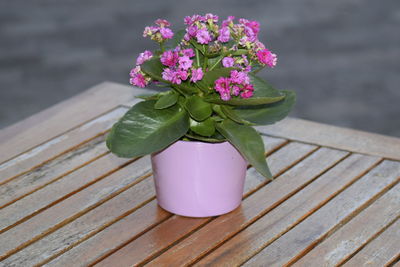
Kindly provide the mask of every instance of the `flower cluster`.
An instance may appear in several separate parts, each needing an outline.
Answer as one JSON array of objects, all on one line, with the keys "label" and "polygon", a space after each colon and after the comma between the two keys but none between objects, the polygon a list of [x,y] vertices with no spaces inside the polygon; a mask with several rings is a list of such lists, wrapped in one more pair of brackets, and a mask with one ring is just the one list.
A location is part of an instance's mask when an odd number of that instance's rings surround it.
[{"label": "flower cluster", "polygon": [[160,43],[164,42],[167,39],[171,39],[174,35],[173,31],[169,28],[171,25],[167,20],[161,19],[159,19],[155,21],[156,26],[149,26],[145,27],[145,29],[143,33],[143,37],[150,37],[151,39],[156,41]]},{"label": "flower cluster", "polygon": [[242,71],[232,70],[229,77],[221,77],[215,81],[215,90],[219,93],[222,100],[226,101],[230,100],[232,96],[239,96],[243,98],[250,98],[253,94],[254,88],[252,84],[250,84],[250,79],[246,72]]},{"label": "flower cluster", "polygon": [[[155,26],[149,26],[145,28],[143,36],[149,37],[160,44],[161,51],[154,52],[163,67],[161,73],[162,81],[169,84],[179,85],[185,81],[185,85],[192,86],[197,82],[203,79],[204,73],[220,68],[234,68],[229,77],[221,77],[216,80],[213,88],[203,88],[220,94],[221,99],[227,101],[233,97],[250,98],[253,94],[254,88],[249,79],[248,73],[266,66],[272,68],[277,64],[277,56],[269,50],[259,40],[260,25],[257,21],[253,21],[241,18],[236,21],[234,16],[230,16],[219,24],[219,16],[209,13],[204,15],[196,15],[184,17],[184,22],[186,26],[182,40],[178,40],[177,46],[170,50],[165,51],[164,46],[165,41],[172,38],[174,34],[170,28],[171,24],[167,20],[159,19],[155,21]],[[146,87],[153,78],[141,70],[141,65],[146,61],[153,58],[153,53],[148,50],[139,55],[136,61],[136,66],[130,73],[130,83],[139,87]]]},{"label": "flower cluster", "polygon": [[181,50],[180,48],[175,48],[177,49],[165,51],[161,56],[160,60],[162,64],[166,67],[162,73],[162,78],[167,81],[171,82],[173,84],[181,84],[181,82],[186,80],[190,77],[190,82],[197,82],[203,78],[203,72],[201,68],[197,67],[193,67],[193,61],[192,59],[195,55],[193,49],[189,48]]}]

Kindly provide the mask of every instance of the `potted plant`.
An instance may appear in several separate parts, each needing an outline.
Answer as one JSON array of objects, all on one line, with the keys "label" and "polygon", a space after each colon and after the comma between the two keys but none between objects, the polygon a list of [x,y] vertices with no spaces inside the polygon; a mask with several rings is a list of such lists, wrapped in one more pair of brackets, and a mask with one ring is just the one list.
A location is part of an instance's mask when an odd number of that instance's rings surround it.
[{"label": "potted plant", "polygon": [[107,146],[117,156],[130,158],[151,154],[152,164],[158,202],[161,207],[176,214],[195,217],[215,216],[229,212],[240,205],[247,165],[251,164],[258,172],[267,178],[272,178],[266,161],[263,141],[260,135],[252,126],[271,124],[286,117],[295,102],[295,93],[291,91],[277,90],[255,74],[265,67],[273,68],[278,58],[258,40],[259,22],[241,19],[236,22],[231,15],[219,25],[217,16],[213,14],[186,16],[184,20],[186,29],[173,33],[168,21],[160,19],[155,21],[155,26],[146,27],[143,35],[159,43],[159,49],[153,52],[147,51],[140,54],[130,74],[130,84],[143,88],[151,82],[170,89],[156,94],[141,96],[143,100],[132,107],[112,128],[107,138]]}]

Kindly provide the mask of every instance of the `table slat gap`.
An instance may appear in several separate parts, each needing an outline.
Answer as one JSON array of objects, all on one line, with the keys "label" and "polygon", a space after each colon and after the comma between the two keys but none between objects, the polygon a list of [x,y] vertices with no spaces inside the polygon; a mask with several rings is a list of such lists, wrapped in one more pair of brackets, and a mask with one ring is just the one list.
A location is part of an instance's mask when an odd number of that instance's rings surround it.
[{"label": "table slat gap", "polygon": [[343,267],[361,266],[369,264],[370,265],[382,266],[396,258],[396,253],[400,252],[400,243],[397,241],[400,240],[400,219],[396,222],[395,222],[390,226],[380,235],[369,243],[344,263]]},{"label": "table slat gap", "polygon": [[[134,159],[126,160],[121,164],[109,170],[85,184],[78,188],[76,188],[59,198],[39,208],[27,215],[21,218],[7,226],[0,229],[0,234],[1,234],[18,225],[26,221],[47,209],[59,203],[75,194],[96,183],[100,181],[115,172],[123,168],[128,165],[137,160],[137,158]],[[106,159],[103,157],[99,159]],[[62,178],[68,177],[67,175]],[[34,193],[40,192],[39,190]],[[59,181],[63,179],[57,180]],[[12,207],[11,206],[5,208]],[[94,161],[97,162],[99,161]],[[85,165],[88,166],[90,165]]]},{"label": "table slat gap", "polygon": [[348,262],[356,255],[375,240],[380,236],[387,230],[397,223],[399,220],[400,216],[397,216],[396,218],[382,228],[368,239],[366,240],[364,244],[363,244],[352,253],[350,254],[346,257],[341,260],[338,264],[339,266],[343,266],[344,264]]},{"label": "table slat gap", "polygon": [[15,158],[0,164],[0,185],[12,180],[17,177],[25,174],[63,155],[79,148],[99,137],[106,134],[109,130],[113,122],[117,120],[126,110],[119,107],[103,115],[59,136],[23,153]]},{"label": "table slat gap", "polygon": [[[85,150],[82,154],[78,149],[78,155],[74,156],[79,158],[87,153],[93,153],[92,157],[87,160],[82,162],[78,162],[76,166],[70,166],[65,169],[66,170],[58,171],[60,174],[48,173],[48,169],[43,170],[44,167],[47,167],[46,164],[41,166],[40,169],[35,169],[41,171],[36,175],[40,175],[40,179],[36,179],[35,172],[32,172],[25,175],[16,177],[11,181],[4,185],[4,184],[0,186],[0,209],[4,208],[29,195],[63,178],[68,175],[109,154],[106,148],[97,150],[98,146],[100,148],[104,145],[103,138],[100,142],[95,142],[87,151],[87,147],[81,147]],[[72,159],[68,154],[66,158],[59,158],[48,163],[53,170],[54,165],[61,164],[66,161]],[[8,200],[4,198],[7,193],[9,188],[13,188],[12,194]],[[17,185],[25,182],[25,185],[20,185]]]},{"label": "table slat gap", "polygon": [[[275,209],[259,219],[245,229],[238,233],[225,243],[207,255],[197,263],[201,266],[204,265],[235,265],[241,262],[245,262],[265,246],[271,243],[299,223],[299,218],[303,217],[304,213],[321,203],[324,199],[336,194],[338,190],[355,180],[359,179],[360,175],[369,169],[379,160],[378,158],[357,154],[353,154],[339,163],[309,184]],[[293,177],[302,177],[295,173]],[[304,165],[305,170],[308,170],[308,165]],[[343,178],[338,180],[339,175]],[[314,159],[315,163],[319,162]]]},{"label": "table slat gap", "polygon": [[[291,254],[290,259],[281,258],[273,265],[279,264],[290,265],[306,254],[317,245],[332,234],[344,224],[367,207],[378,198],[392,188],[400,181],[400,177],[394,176],[392,173],[392,180],[386,184],[382,184],[383,187],[378,191],[372,195],[366,200],[358,205],[346,215],[344,214],[342,219],[333,225],[314,239],[309,241],[311,242],[295,254],[296,255]],[[265,261],[264,254],[270,246],[269,243],[266,247],[265,245],[243,263],[246,266],[251,266],[261,261],[270,264],[272,264]],[[345,191],[342,191],[342,195],[350,189],[355,189],[354,185],[358,185],[360,181],[364,182],[366,176],[377,177],[370,174],[386,164],[384,160],[383,162],[360,179]],[[310,216],[308,218],[297,225],[297,227],[293,228],[288,232],[290,236],[298,232],[301,227],[304,227],[306,221],[310,221],[317,216],[317,212]],[[270,243],[275,249],[281,242],[285,242],[289,236],[285,235],[277,239],[272,243]],[[318,210],[318,214],[325,212],[327,212],[328,206],[333,205],[335,202],[336,197]],[[283,253],[289,253],[288,249]],[[386,163],[390,166],[389,162]],[[268,250],[270,253],[271,249]],[[296,229],[296,231],[292,230]]]}]

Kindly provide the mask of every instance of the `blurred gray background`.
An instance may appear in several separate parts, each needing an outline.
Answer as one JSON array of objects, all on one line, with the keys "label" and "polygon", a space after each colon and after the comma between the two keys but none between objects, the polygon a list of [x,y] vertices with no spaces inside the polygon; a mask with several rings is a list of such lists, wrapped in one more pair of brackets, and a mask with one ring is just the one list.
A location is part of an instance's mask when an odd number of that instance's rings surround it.
[{"label": "blurred gray background", "polygon": [[197,13],[216,13],[223,19],[229,15],[257,20],[261,23],[261,40],[279,56],[276,69],[263,71],[259,74],[279,88],[297,90],[298,102],[292,116],[396,136],[400,136],[400,0],[324,0],[289,0],[271,1],[261,0],[217,1],[213,0],[179,1],[77,0],[40,1],[0,0],[0,129],[106,80],[128,84],[128,74],[135,61],[137,54],[146,49],[155,49],[155,43],[142,37],[143,28],[159,17],[172,21],[174,30],[183,27],[183,17]]}]

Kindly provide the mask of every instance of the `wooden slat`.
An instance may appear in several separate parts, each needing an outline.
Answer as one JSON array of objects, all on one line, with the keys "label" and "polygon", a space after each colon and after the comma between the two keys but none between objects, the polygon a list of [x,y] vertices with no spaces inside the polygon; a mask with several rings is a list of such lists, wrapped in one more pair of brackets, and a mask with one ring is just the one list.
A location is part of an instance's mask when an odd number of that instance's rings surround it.
[{"label": "wooden slat", "polygon": [[105,136],[100,136],[82,146],[77,149],[67,153],[39,167],[34,170],[16,178],[0,186],[0,209],[47,185],[84,166],[100,157],[105,155],[108,151],[104,141]]},{"label": "wooden slat", "polygon": [[[23,248],[42,237],[54,231],[58,228],[79,217],[120,193],[121,190],[125,190],[139,181],[141,177],[150,172],[150,163],[149,156],[138,160],[133,164],[131,164],[112,174],[106,178],[79,192],[36,215],[32,218],[20,224],[0,235],[0,258],[3,258]],[[146,201],[153,196],[153,190],[148,188],[153,186],[152,181],[150,179],[138,186],[143,190],[135,193],[136,199],[131,202],[139,201],[138,205]],[[86,222],[74,228],[78,232],[101,226],[94,223],[91,225]],[[48,244],[56,245],[55,240]],[[123,206],[122,202],[114,206]],[[120,216],[124,212],[120,212],[115,217]],[[31,251],[32,247],[27,250]],[[116,201],[116,197],[112,202]],[[145,193],[150,191],[150,194]],[[88,228],[81,228],[85,226]],[[101,222],[100,219],[97,223]],[[120,209],[114,210],[119,211]]]},{"label": "wooden slat", "polygon": [[358,179],[360,176],[377,163],[378,158],[358,154],[354,154],[342,161],[332,169],[325,173],[316,180],[304,188],[292,197],[259,219],[257,221],[212,252],[200,261],[198,265],[233,266],[244,262],[255,254],[266,244],[270,243],[300,222],[309,214],[328,201],[344,188]]},{"label": "wooden slat", "polygon": [[[67,264],[87,264],[95,261],[100,258],[113,252],[125,244],[141,235],[143,231],[147,231],[154,227],[154,223],[160,223],[161,221],[155,222],[153,217],[148,218],[147,222],[133,228],[134,222],[139,215],[135,214],[130,214],[123,219],[112,225],[96,235],[68,251],[63,254],[49,263],[49,266],[64,266]],[[281,168],[285,168],[293,161],[296,156],[301,158],[300,153],[295,150],[291,150],[292,155],[290,155],[280,153],[283,149],[283,148],[272,154],[269,158],[272,173],[278,171],[272,166],[278,166],[274,162],[278,163],[275,158],[280,158],[280,164]],[[208,220],[203,218],[199,219],[192,218],[188,218],[186,222],[190,222],[190,225],[196,224],[200,226]],[[306,151],[311,152],[314,148],[314,146],[298,144],[309,149],[306,149],[299,147],[302,155],[307,154]],[[148,206],[147,205],[142,208],[147,210]],[[282,158],[283,155],[287,155],[285,159]]]},{"label": "wooden slat", "polygon": [[[364,210],[349,222],[320,244],[293,265],[306,267],[311,266],[316,266],[322,262],[324,262],[323,266],[336,266],[341,264],[360,248],[373,238],[400,216],[400,184],[398,184]],[[396,241],[400,242],[400,238]]]},{"label": "wooden slat", "polygon": [[61,154],[72,150],[76,150],[79,145],[85,145],[83,143],[107,131],[117,119],[125,113],[127,109],[121,107],[114,110],[84,124],[72,130],[50,140],[10,160],[0,164],[0,184],[5,182],[34,168],[38,168],[46,162],[56,157]]},{"label": "wooden slat", "polygon": [[392,161],[385,161],[359,180],[305,220],[270,245],[264,248],[256,255],[247,262],[244,266],[253,266],[263,264],[270,266],[280,266],[287,264],[296,260],[327,236],[332,231],[341,224],[345,222],[366,205],[373,199],[399,181],[400,167],[400,163]]},{"label": "wooden slat", "polygon": [[61,200],[91,184],[105,177],[109,174],[117,170],[132,160],[117,158],[113,155],[109,154],[75,171],[47,186],[0,210],[0,234],[14,225],[21,222]]},{"label": "wooden slat", "polygon": [[0,163],[10,159],[51,139],[100,115],[113,109],[119,105],[133,99],[134,95],[137,91],[130,87],[108,82],[96,86],[78,95],[45,110],[27,119],[0,131],[0,159]]},{"label": "wooden slat", "polygon": [[[271,183],[253,194],[244,200],[240,209],[214,220],[163,254],[149,265],[164,266],[168,265],[181,266],[189,264],[200,254],[206,252],[211,248],[221,243],[224,239],[228,238],[269,210],[285,199],[306,184],[346,155],[346,152],[322,148],[283,174]],[[168,230],[172,227],[174,227],[179,218],[171,218],[145,234],[102,261],[97,265],[102,266],[111,266],[114,262],[119,266],[130,266],[139,264],[147,260],[161,251],[188,232],[182,232],[181,227],[174,231]]]},{"label": "wooden slat", "polygon": [[378,237],[368,244],[347,262],[342,266],[345,267],[363,266],[372,267],[376,266],[378,267],[383,266],[387,263],[392,261],[400,252],[400,218],[396,222],[389,227],[381,234]]},{"label": "wooden slat", "polygon": [[400,160],[400,138],[391,137],[372,133],[345,128],[294,118],[287,118],[276,124],[272,125],[257,127],[260,132],[274,136],[282,137],[286,138],[339,149],[383,157],[391,159]]}]

